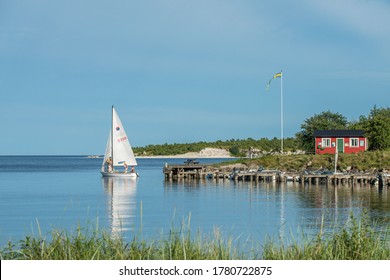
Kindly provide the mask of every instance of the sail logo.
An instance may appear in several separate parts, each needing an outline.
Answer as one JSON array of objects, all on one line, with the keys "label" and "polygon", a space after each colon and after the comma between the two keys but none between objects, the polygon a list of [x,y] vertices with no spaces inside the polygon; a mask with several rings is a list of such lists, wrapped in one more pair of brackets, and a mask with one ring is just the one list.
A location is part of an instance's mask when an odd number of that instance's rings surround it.
[{"label": "sail logo", "polygon": [[116,127],[116,131],[119,131],[120,129],[120,127]]}]

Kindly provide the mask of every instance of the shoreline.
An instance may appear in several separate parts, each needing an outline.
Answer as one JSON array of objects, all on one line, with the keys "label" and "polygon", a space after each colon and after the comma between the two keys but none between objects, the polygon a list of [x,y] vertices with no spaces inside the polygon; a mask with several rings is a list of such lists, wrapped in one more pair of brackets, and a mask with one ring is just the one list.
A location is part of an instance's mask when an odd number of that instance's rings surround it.
[{"label": "shoreline", "polygon": [[208,148],[204,148],[206,149],[203,149],[199,152],[191,152],[183,154],[175,155],[169,155],[163,156],[165,155],[149,156],[136,156],[136,158],[184,158],[182,159],[189,158],[237,158],[230,155],[230,152],[224,149]]},{"label": "shoreline", "polygon": [[228,156],[230,157],[224,156],[195,156],[177,155],[168,155],[166,156],[160,155],[158,156],[135,156],[135,158],[140,159],[160,159],[168,158],[166,159],[172,158],[172,159],[176,158],[181,159],[203,159],[201,158],[207,159],[211,159],[216,158],[214,159],[220,158],[224,159],[225,158],[235,158],[237,157]]}]

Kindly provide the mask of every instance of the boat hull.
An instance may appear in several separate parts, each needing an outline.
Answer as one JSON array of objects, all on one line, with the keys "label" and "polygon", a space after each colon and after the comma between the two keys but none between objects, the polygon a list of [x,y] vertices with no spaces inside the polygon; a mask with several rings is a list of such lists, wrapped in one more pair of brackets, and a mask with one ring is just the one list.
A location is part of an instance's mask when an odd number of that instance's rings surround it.
[{"label": "boat hull", "polygon": [[139,177],[138,173],[134,172],[130,173],[113,172],[109,172],[101,171],[102,176],[105,177],[116,177],[131,178],[135,178]]}]

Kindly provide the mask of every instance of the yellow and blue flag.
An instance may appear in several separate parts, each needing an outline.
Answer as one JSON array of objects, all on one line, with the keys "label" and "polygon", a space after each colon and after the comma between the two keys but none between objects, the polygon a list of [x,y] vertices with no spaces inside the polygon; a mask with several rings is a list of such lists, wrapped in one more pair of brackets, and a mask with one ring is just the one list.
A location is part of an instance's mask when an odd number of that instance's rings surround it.
[{"label": "yellow and blue flag", "polygon": [[270,80],[266,88],[266,90],[268,90],[270,85],[271,81],[276,78],[282,78],[282,71],[281,71],[278,73],[274,74],[274,75]]}]

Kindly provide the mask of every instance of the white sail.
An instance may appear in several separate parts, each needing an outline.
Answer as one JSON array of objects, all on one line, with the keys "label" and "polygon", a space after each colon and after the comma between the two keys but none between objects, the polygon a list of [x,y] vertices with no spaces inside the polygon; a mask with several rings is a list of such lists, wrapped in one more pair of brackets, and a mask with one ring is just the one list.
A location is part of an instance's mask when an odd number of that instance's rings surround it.
[{"label": "white sail", "polygon": [[113,143],[112,144],[112,150],[113,166],[123,166],[125,161],[129,166],[136,166],[137,163],[128,138],[120,120],[114,108],[113,109],[112,139]]},{"label": "white sail", "polygon": [[112,155],[111,154],[112,150],[111,137],[112,139],[111,134],[111,128],[110,131],[108,139],[106,146],[105,154],[104,157],[102,165],[102,171],[104,171],[105,167],[105,165],[107,161]]},{"label": "white sail", "polygon": [[[128,138],[122,124],[113,106],[112,108],[112,122],[110,132],[107,143],[106,148],[104,159],[102,164],[101,173],[104,177],[114,177],[133,178],[137,178],[139,175],[132,167],[137,165],[137,162],[135,158]],[[125,165],[126,162],[126,167],[120,168],[114,168],[116,167]],[[130,172],[128,172],[127,167],[131,167]]]}]

